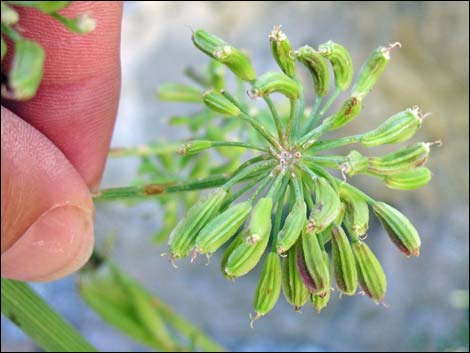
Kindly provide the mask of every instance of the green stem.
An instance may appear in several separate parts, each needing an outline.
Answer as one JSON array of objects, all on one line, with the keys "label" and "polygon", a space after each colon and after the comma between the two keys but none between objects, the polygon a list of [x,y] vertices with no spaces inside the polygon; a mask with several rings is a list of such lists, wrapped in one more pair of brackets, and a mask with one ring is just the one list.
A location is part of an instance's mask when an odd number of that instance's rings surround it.
[{"label": "green stem", "polygon": [[261,135],[274,147],[279,151],[280,151],[284,148],[282,146],[270,132],[262,125],[247,114],[243,112],[241,112],[240,118],[247,122]]},{"label": "green stem", "polygon": [[267,185],[267,184],[271,182],[273,177],[270,173],[269,175],[265,177],[253,194],[249,199],[250,201],[254,201],[265,188]]},{"label": "green stem", "polygon": [[145,144],[127,148],[122,147],[111,148],[108,154],[108,158],[115,158],[133,156],[151,156],[158,155],[175,153],[180,148],[182,143],[173,143],[167,145],[161,146],[157,146],[150,144]]},{"label": "green stem", "polygon": [[303,85],[302,84],[298,78],[294,78],[300,88],[300,93],[298,103],[298,107],[296,112],[296,116],[294,118],[294,122],[292,134],[293,139],[297,139],[301,129],[300,128],[302,121],[302,117],[304,113],[304,108],[305,104],[304,93]]},{"label": "green stem", "polygon": [[286,130],[285,134],[285,138],[287,141],[291,141],[291,136],[293,131],[292,131],[299,107],[300,104],[298,100],[290,100],[290,113]]},{"label": "green stem", "polygon": [[347,189],[353,193],[361,197],[371,206],[377,202],[371,197],[362,191],[355,187],[337,178],[332,177],[336,180],[336,184],[341,186],[342,187]]},{"label": "green stem", "polygon": [[211,86],[211,82],[205,76],[200,73],[196,71],[195,71],[193,67],[189,67],[184,70],[184,74],[190,79],[201,86],[205,88],[207,88]]},{"label": "green stem", "polygon": [[284,205],[285,197],[286,193],[284,192],[280,198],[277,204],[277,207],[274,220],[273,232],[272,251],[276,252],[277,248],[277,244],[278,236],[281,226],[283,209]]},{"label": "green stem", "polygon": [[213,141],[211,147],[216,147],[214,148],[221,147],[240,147],[248,149],[261,151],[265,152],[269,152],[270,151],[262,147],[242,142],[234,141]]},{"label": "green stem", "polygon": [[321,136],[330,129],[331,125],[331,122],[326,119],[325,119],[320,126],[308,132],[308,133],[301,137],[298,143],[298,147],[300,148],[302,152],[308,150],[318,139]]},{"label": "green stem", "polygon": [[272,101],[269,96],[264,96],[266,97],[263,97],[270,110],[277,130],[278,136],[281,141],[282,145],[285,147],[287,146],[287,142],[285,136],[283,132],[282,126],[281,119]]},{"label": "green stem", "polygon": [[349,136],[341,138],[328,140],[318,141],[307,151],[310,153],[316,153],[325,150],[327,150],[359,142],[359,139],[360,135],[355,135],[357,136]]},{"label": "green stem", "polygon": [[344,156],[335,156],[331,155],[323,156],[315,156],[303,155],[304,156],[302,158],[306,161],[318,164],[330,168],[339,169],[340,165],[344,162],[345,158]]},{"label": "green stem", "polygon": [[268,155],[262,155],[250,159],[241,164],[232,174],[233,177],[249,166],[262,161],[268,159]]},{"label": "green stem", "polygon": [[267,178],[267,177],[269,173],[265,173],[267,174],[262,174],[258,177],[253,180],[250,180],[249,182],[234,193],[227,199],[221,207],[221,210],[225,210],[228,206],[245,193],[249,190],[251,189],[263,179]]},{"label": "green stem", "polygon": [[312,129],[317,124],[320,117],[317,113],[323,100],[323,97],[317,97],[314,104],[312,108],[312,112],[309,115],[306,121],[307,125],[306,126],[303,130],[304,133],[306,133]]},{"label": "green stem", "polygon": [[312,191],[314,190],[310,190],[308,186],[310,183],[308,182],[309,178],[311,180],[310,176],[308,174],[302,184],[303,186],[303,190],[304,200],[306,201],[308,209],[309,209],[309,213],[313,210],[314,206],[314,204],[312,196]]},{"label": "green stem", "polygon": [[1,32],[5,34],[9,37],[11,38],[11,40],[15,42],[18,41],[22,40],[23,38],[19,33],[10,27],[2,23],[1,26]]},{"label": "green stem", "polygon": [[275,162],[274,160],[269,160],[256,164],[258,165],[252,165],[232,176],[227,182],[224,186],[224,188],[228,189],[234,185],[235,184],[239,182],[244,178],[250,176],[255,173],[266,169],[272,168]]},{"label": "green stem", "polygon": [[67,322],[56,312],[25,283],[1,278],[1,307],[2,313],[36,342],[40,347],[46,351],[57,352],[93,352],[97,350],[82,337],[76,329]]},{"label": "green stem", "polygon": [[326,112],[339,95],[341,92],[342,91],[338,88],[335,88],[335,90],[328,100],[322,108],[319,113],[319,117],[322,117]]}]

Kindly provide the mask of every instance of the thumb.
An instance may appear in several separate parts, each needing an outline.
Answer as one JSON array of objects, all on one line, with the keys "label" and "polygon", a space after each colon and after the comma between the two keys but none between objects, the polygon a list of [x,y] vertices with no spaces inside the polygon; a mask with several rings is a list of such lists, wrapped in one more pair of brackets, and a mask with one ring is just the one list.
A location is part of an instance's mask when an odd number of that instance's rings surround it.
[{"label": "thumb", "polygon": [[56,146],[36,129],[2,106],[1,114],[1,276],[14,279],[28,281],[47,281],[62,277],[76,270],[87,261],[93,248],[93,205],[89,191],[83,179]]}]

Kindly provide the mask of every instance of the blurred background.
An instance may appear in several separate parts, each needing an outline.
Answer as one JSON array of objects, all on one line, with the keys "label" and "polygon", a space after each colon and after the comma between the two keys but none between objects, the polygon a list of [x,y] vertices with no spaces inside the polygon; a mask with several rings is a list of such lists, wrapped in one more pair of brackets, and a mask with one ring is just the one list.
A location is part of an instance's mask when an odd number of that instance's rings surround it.
[{"label": "blurred background", "polygon": [[[353,177],[352,183],[368,190],[370,194],[401,209],[419,230],[423,243],[420,258],[408,260],[397,251],[375,220],[371,222],[368,243],[381,260],[388,277],[387,307],[377,306],[363,296],[338,298],[336,292],[327,308],[319,315],[309,308],[297,315],[282,297],[274,310],[251,329],[248,320],[259,271],[231,283],[220,274],[216,254],[210,266],[204,266],[203,260],[193,265],[183,260],[176,271],[161,254],[167,247],[151,245],[150,235],[159,227],[162,212],[152,201],[130,206],[118,203],[98,204],[96,215],[96,233],[99,243],[105,235],[114,232],[116,237],[111,255],[121,267],[138,279],[157,296],[232,351],[468,351],[469,216],[469,126],[469,6],[467,2],[382,2],[378,3],[282,2],[134,2],[125,4],[122,39],[122,62],[123,76],[120,108],[112,144],[117,147],[132,146],[150,141],[175,140],[187,137],[180,128],[166,126],[166,116],[190,112],[192,107],[156,102],[155,89],[164,82],[185,82],[182,72],[188,65],[205,65],[208,59],[192,46],[190,28],[203,28],[248,51],[252,56],[257,73],[277,69],[270,53],[268,35],[274,25],[282,24],[294,48],[306,44],[315,46],[330,39],[345,45],[349,50],[357,71],[370,52],[378,46],[399,41],[403,47],[393,51],[391,61],[375,88],[367,98],[361,116],[338,134],[362,132],[376,126],[394,113],[414,105],[433,113],[426,121],[413,141],[431,141],[442,139],[444,147],[433,149],[428,165],[434,173],[432,183],[419,190],[406,192],[387,189],[380,183],[367,178]],[[100,350],[123,351],[142,351],[146,350],[107,325],[83,303],[76,293],[74,277],[34,287]],[[138,161],[131,158],[109,161],[102,187],[127,186],[134,179]],[[29,351],[38,349],[22,333],[2,317],[2,351]]]}]

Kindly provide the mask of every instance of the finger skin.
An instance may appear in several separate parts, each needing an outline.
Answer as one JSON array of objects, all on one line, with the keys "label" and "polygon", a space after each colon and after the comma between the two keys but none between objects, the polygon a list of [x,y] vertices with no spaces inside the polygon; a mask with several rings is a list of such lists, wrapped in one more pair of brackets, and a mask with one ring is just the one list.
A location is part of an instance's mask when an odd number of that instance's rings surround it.
[{"label": "finger skin", "polygon": [[36,96],[27,102],[6,101],[2,102],[12,111],[40,131],[59,148],[75,167],[92,189],[96,189],[101,178],[117,111],[120,87],[120,38],[122,7],[121,2],[75,2],[61,12],[64,16],[72,16],[86,12],[96,20],[96,30],[86,35],[79,35],[69,32],[64,26],[48,16],[33,9],[19,8],[22,33],[24,37],[38,41],[44,47],[46,54],[44,76]]},{"label": "finger skin", "polygon": [[88,187],[81,176],[57,147],[36,129],[2,106],[1,115],[1,272],[3,277],[32,281],[41,281],[54,279],[65,275],[77,269],[88,259],[93,247],[93,205]]}]

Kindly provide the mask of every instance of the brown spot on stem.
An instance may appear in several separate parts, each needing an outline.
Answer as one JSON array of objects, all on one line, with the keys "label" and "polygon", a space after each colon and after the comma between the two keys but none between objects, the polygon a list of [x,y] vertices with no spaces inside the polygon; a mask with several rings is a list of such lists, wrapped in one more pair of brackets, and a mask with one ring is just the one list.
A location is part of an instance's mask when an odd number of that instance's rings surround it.
[{"label": "brown spot on stem", "polygon": [[158,184],[151,184],[146,186],[145,185],[144,191],[146,195],[154,195],[163,193],[165,189],[162,185]]}]

